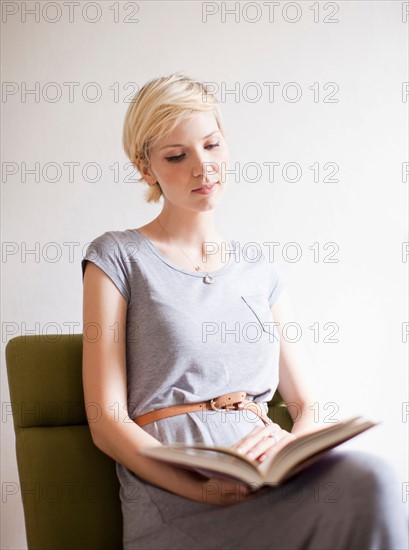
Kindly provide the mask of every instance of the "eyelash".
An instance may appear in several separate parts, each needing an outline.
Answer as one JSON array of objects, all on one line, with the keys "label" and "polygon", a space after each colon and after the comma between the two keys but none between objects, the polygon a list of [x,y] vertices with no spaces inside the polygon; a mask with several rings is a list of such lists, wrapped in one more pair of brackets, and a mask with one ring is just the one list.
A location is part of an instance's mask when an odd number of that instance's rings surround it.
[{"label": "eyelash", "polygon": [[[178,162],[183,159],[184,154],[181,154],[181,155],[169,157],[164,157],[170,162]],[[219,142],[215,144],[211,144],[207,146],[206,147],[206,148],[210,147],[212,149],[220,146],[220,144]]]}]

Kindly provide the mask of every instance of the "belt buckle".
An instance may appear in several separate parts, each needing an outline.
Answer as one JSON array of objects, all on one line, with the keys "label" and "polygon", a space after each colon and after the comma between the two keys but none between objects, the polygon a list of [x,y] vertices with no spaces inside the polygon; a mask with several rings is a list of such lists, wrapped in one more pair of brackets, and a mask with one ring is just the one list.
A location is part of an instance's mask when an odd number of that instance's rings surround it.
[{"label": "belt buckle", "polygon": [[[216,406],[215,402],[218,398],[217,397],[215,401],[214,397],[213,399],[210,399],[210,405],[212,409],[216,411],[231,410],[239,410],[237,405],[243,402],[242,400],[227,404],[223,407],[220,408]],[[233,409],[230,407],[233,406]]]}]

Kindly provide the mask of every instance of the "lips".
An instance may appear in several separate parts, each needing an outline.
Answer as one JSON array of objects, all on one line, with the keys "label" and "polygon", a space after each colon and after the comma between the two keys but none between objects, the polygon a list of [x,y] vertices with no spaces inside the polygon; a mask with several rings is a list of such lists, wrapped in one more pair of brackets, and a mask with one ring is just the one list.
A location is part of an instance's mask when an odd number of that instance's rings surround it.
[{"label": "lips", "polygon": [[193,190],[194,191],[209,189],[214,186],[214,185],[219,183],[219,181],[215,181],[217,182],[213,182],[200,187]]}]

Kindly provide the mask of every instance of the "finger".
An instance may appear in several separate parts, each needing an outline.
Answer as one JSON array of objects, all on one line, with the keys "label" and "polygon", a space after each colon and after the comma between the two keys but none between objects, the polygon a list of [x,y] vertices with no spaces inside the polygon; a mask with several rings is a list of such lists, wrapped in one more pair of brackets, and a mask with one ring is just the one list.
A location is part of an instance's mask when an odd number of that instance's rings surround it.
[{"label": "finger", "polygon": [[238,441],[233,444],[232,447],[236,447],[240,446],[245,442],[257,432],[264,429],[264,426],[256,426],[245,436]]},{"label": "finger", "polygon": [[267,435],[259,435],[258,438],[251,441],[249,445],[245,448],[244,453],[247,458],[254,459],[267,449],[268,449],[277,444],[277,442],[285,436],[280,432],[274,432]]},{"label": "finger", "polygon": [[250,457],[252,457],[252,451],[255,446],[260,442],[264,440],[268,436],[272,436],[269,438],[277,439],[279,433],[287,433],[282,430],[280,426],[276,424],[272,424],[266,427],[262,426],[258,427],[249,434],[243,439],[241,444],[236,450],[244,454],[250,453]]},{"label": "finger", "polygon": [[[261,431],[253,435],[251,441],[255,445],[264,441],[273,439],[275,441],[279,439],[286,433],[279,425],[275,424],[271,424],[271,425],[263,427]],[[268,442],[271,443],[271,441]]]},{"label": "finger", "polygon": [[231,447],[238,452],[242,454],[246,454],[250,458],[254,458],[254,453],[252,449],[261,441],[265,438],[266,435],[272,435],[274,439],[278,440],[279,437],[278,434],[287,434],[288,432],[284,430],[276,423],[272,423],[267,426],[263,425],[261,426],[257,426],[248,434],[238,442]]},{"label": "finger", "polygon": [[283,434],[273,445],[266,450],[260,455],[258,456],[257,460],[260,462],[264,461],[266,458],[270,458],[275,455],[275,454],[289,443],[295,439],[295,436],[291,434]]},{"label": "finger", "polygon": [[255,459],[260,457],[264,453],[269,450],[273,448],[277,450],[281,447],[283,443],[295,439],[295,435],[291,434],[285,430],[279,428],[279,430],[274,431],[270,430],[266,430],[268,435],[263,435],[262,438],[255,442],[253,446],[247,451],[246,455],[248,458]]},{"label": "finger", "polygon": [[246,456],[252,459],[257,459],[261,455],[267,451],[278,445],[279,441],[286,437],[280,432],[276,432],[263,437],[262,439],[254,443],[254,445],[247,451]]}]

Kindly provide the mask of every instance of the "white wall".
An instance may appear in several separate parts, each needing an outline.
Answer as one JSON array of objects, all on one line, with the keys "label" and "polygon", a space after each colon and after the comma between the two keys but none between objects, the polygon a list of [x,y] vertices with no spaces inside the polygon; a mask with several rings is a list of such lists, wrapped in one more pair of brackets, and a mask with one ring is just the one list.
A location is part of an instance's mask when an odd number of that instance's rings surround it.
[{"label": "white wall", "polygon": [[[139,22],[122,22],[130,11],[120,1],[119,22],[114,22],[114,2],[99,2],[100,20],[90,24],[97,12],[90,3],[83,2],[70,23],[68,7],[63,7],[57,23],[55,4],[38,3],[38,19],[22,14],[23,2],[3,2],[3,86],[15,91],[3,97],[3,171],[17,166],[16,175],[2,175],[2,240],[15,246],[15,254],[3,256],[2,337],[1,374],[3,411],[9,401],[4,349],[9,338],[32,331],[43,333],[69,332],[69,323],[77,323],[75,333],[82,332],[82,282],[80,264],[85,244],[107,230],[139,227],[157,215],[161,207],[144,204],[141,184],[124,182],[126,171],[121,168],[118,183],[110,166],[128,162],[121,148],[122,125],[132,81],[138,86],[153,78],[180,70],[200,80],[215,83],[228,132],[232,163],[238,162],[243,170],[238,184],[231,176],[229,188],[218,210],[219,230],[243,243],[279,242],[277,261],[286,277],[309,360],[306,372],[316,387],[319,412],[323,416],[327,402],[336,404],[336,418],[357,413],[380,419],[383,424],[349,442],[346,447],[370,450],[392,461],[403,483],[408,482],[407,425],[401,411],[407,399],[407,346],[402,339],[402,324],[407,321],[407,264],[402,261],[402,243],[407,242],[407,180],[402,177],[402,163],[407,162],[407,101],[402,101],[402,83],[407,81],[407,26],[402,15],[405,3],[382,1],[319,3],[318,22],[314,22],[313,2],[279,3],[273,20],[264,2],[238,3],[237,21],[232,14],[222,21],[222,4],[194,2],[129,2],[140,10],[132,16]],[[19,492],[12,418],[2,414],[2,549],[26,548],[21,497]],[[23,162],[30,168],[37,162],[41,171],[48,162],[58,163],[63,173],[54,183],[54,171],[22,181]],[[251,182],[255,169],[244,172],[245,163],[280,162],[274,183],[264,165],[259,181]],[[302,167],[302,179],[291,183],[282,177],[281,167],[291,161]],[[101,180],[93,183],[80,174],[89,161],[101,165]],[[292,264],[282,253],[289,242],[297,243],[303,257]],[[97,82],[102,98],[94,103],[83,99],[89,82]],[[338,165],[337,182],[323,182],[328,161]],[[336,263],[323,262],[328,242],[337,243]],[[332,333],[323,326],[330,321],[339,327],[336,344],[322,341]],[[295,88],[290,86],[284,99],[285,84],[295,82],[303,96],[291,103]],[[38,82],[39,98],[21,95],[25,84],[31,90]],[[71,182],[64,162],[80,162]],[[48,83],[55,82],[63,94],[58,102],[50,102],[55,90]],[[240,96],[221,96],[222,87],[233,89],[236,83]],[[78,82],[72,103],[64,82]],[[278,82],[273,102],[269,100],[267,83]],[[320,165],[320,182],[314,182],[310,165]],[[21,256],[21,249],[39,247],[38,255]],[[53,241],[60,248],[61,257],[54,262],[55,250],[46,246]],[[320,326],[319,341],[314,343],[312,324]],[[314,262],[312,244],[320,250],[319,261]],[[65,243],[77,243],[72,258]],[[335,87],[334,103],[323,101]],[[257,88],[262,92],[258,102],[251,101]],[[316,82],[320,93],[315,99],[311,88]],[[119,86],[119,97],[115,102],[112,87]],[[201,10],[219,10],[205,18]],[[16,489],[15,495],[6,494],[12,483]],[[339,22],[323,22],[325,16]]]}]

